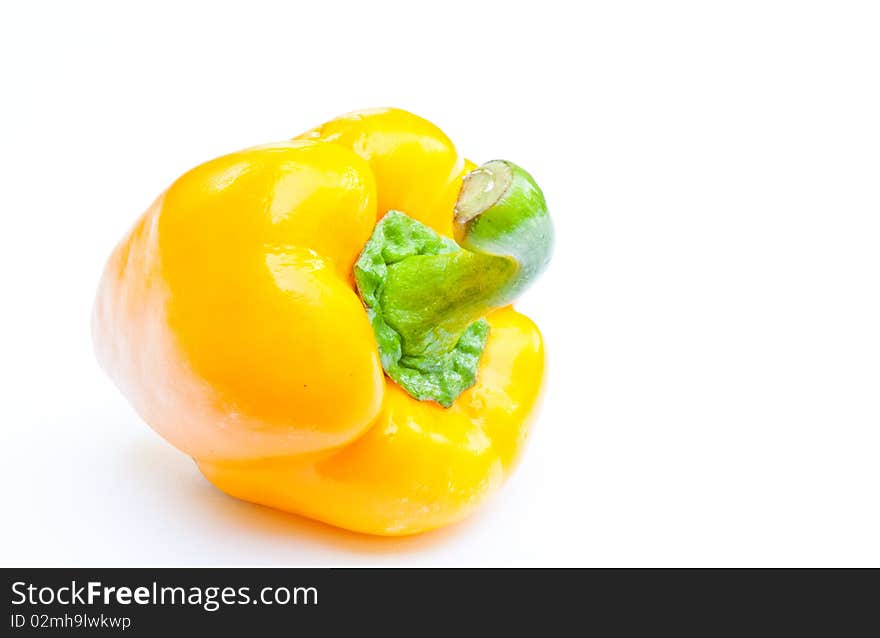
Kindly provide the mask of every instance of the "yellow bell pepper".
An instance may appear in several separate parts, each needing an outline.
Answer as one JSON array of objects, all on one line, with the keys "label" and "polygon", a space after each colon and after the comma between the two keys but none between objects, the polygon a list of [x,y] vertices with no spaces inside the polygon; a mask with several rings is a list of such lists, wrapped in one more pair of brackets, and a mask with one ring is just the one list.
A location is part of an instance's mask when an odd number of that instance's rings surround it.
[{"label": "yellow bell pepper", "polygon": [[[92,322],[98,360],[145,421],[174,446],[193,457],[206,479],[230,495],[361,532],[384,535],[414,534],[462,519],[502,483],[521,453],[542,380],[545,353],[537,326],[508,305],[548,260],[552,233],[539,189],[524,171],[506,162],[492,162],[480,170],[460,156],[448,138],[430,122],[399,109],[381,109],[345,115],[287,142],[248,149],[207,162],[180,177],[151,206],[111,254],[100,284]],[[420,263],[453,273],[450,259],[461,265],[461,276],[438,292],[412,290],[437,278],[412,267]],[[490,210],[509,232],[503,237],[489,236]],[[516,240],[532,247],[506,251]],[[401,232],[416,243],[399,246]]]}]

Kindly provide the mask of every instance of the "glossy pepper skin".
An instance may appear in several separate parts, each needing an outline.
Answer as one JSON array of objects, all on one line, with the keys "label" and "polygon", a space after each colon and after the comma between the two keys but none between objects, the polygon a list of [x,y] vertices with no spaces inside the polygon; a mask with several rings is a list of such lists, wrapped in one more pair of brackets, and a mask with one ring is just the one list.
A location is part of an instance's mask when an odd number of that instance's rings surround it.
[{"label": "glossy pepper skin", "polygon": [[310,517],[357,532],[384,535],[415,534],[462,519],[502,483],[521,453],[543,377],[544,354],[541,334],[529,319],[506,306],[487,315],[490,331],[474,383],[447,409],[432,401],[417,401],[384,375],[374,335],[354,283],[352,269],[377,222],[389,210],[402,211],[447,237],[453,237],[453,208],[465,174],[472,168],[443,133],[428,121],[401,110],[381,109],[342,116],[287,142],[253,148],[212,160],[183,175],[159,197],[112,253],[100,283],[93,319],[93,334],[99,361],[146,422],[172,444],[194,458],[204,477],[231,496]]}]

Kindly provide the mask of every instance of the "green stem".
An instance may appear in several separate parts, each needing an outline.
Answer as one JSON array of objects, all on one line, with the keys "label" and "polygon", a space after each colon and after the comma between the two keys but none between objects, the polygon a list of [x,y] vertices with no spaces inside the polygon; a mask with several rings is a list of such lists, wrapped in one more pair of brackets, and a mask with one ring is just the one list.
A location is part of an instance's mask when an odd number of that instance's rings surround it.
[{"label": "green stem", "polygon": [[378,223],[355,267],[355,279],[370,316],[384,367],[389,376],[414,397],[423,400],[434,400],[448,408],[461,392],[474,383],[478,362],[489,330],[483,318],[491,310],[511,303],[540,273],[549,261],[554,235],[542,192],[529,174],[510,162],[495,160],[466,175],[455,209],[455,232],[458,244],[399,212],[391,211]]}]

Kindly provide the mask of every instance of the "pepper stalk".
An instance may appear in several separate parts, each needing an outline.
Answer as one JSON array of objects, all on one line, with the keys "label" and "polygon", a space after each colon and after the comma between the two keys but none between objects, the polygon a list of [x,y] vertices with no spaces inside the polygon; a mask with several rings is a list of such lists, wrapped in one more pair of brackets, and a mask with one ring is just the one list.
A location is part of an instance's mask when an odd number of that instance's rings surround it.
[{"label": "pepper stalk", "polygon": [[535,280],[550,260],[554,233],[544,197],[534,179],[525,170],[506,160],[493,160],[466,174],[454,210],[455,243],[399,211],[389,211],[378,224],[355,265],[355,279],[375,333],[382,363],[386,373],[415,399],[433,400],[449,408],[458,396],[475,382],[478,365],[488,334],[488,323],[482,318],[491,311],[509,304]]}]

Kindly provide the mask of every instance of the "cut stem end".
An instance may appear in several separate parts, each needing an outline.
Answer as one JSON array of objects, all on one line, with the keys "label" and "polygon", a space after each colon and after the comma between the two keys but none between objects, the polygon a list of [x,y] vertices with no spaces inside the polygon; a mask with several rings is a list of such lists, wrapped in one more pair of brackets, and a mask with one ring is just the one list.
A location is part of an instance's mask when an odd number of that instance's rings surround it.
[{"label": "cut stem end", "polygon": [[467,223],[493,206],[507,194],[513,181],[513,171],[508,162],[501,160],[493,160],[468,173],[463,179],[462,186],[455,207],[455,221],[460,224]]}]

